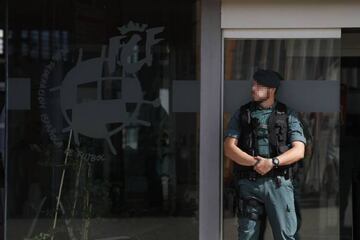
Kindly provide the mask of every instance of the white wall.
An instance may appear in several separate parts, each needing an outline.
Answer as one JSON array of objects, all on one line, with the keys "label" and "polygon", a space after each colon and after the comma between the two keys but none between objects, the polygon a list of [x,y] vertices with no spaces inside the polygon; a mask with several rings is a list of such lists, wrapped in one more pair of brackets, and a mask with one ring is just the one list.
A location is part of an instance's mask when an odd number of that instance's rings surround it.
[{"label": "white wall", "polygon": [[360,27],[360,0],[282,0],[222,0],[221,15],[221,27],[226,29],[237,28],[335,28]]}]

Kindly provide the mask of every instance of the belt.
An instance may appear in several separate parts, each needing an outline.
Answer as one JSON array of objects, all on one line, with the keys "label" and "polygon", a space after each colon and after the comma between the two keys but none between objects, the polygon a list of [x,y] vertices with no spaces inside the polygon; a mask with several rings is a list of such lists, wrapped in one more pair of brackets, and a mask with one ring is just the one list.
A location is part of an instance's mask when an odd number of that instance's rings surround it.
[{"label": "belt", "polygon": [[238,177],[241,179],[246,179],[253,180],[253,181],[259,178],[269,177],[274,178],[281,176],[285,177],[285,179],[289,179],[293,177],[292,170],[291,168],[286,168],[284,169],[273,169],[266,174],[264,175],[262,175],[253,170],[243,171],[238,172]]}]

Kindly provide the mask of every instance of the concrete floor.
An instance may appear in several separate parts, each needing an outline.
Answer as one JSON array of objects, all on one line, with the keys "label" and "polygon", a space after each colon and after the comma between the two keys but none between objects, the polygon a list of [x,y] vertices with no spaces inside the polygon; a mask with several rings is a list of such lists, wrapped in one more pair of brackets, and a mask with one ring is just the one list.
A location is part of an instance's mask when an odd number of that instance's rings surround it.
[{"label": "concrete floor", "polygon": [[[300,236],[302,240],[338,240],[341,238],[339,237],[338,208],[312,208],[302,209],[302,215],[303,219]],[[237,240],[237,218],[227,218],[224,222],[224,240]],[[265,237],[266,240],[273,240],[273,238],[270,225],[268,223],[268,226]]]},{"label": "concrete floor", "polygon": [[[198,222],[192,218],[130,218],[128,219],[91,219],[88,236],[87,240],[161,240],[194,240],[198,239]],[[14,220],[8,220],[8,228],[7,240],[33,240],[35,236],[39,236],[39,232],[46,232],[52,224],[52,220],[48,219],[40,219],[35,225],[33,232],[28,232],[31,228],[32,220]],[[58,223],[57,231],[60,232],[56,235],[55,240],[84,240],[80,233],[82,229],[82,221],[78,220],[72,221],[70,225],[70,229],[65,226],[64,222],[60,220]]]},{"label": "concrete floor", "polygon": [[[134,239],[139,240],[198,240],[198,221],[194,218],[186,218],[164,217],[162,218],[140,218],[106,219],[91,219],[90,223],[88,239],[95,240],[130,240]],[[303,224],[301,230],[301,236],[302,240],[339,240],[338,208],[333,208],[310,208],[302,209],[303,219]],[[28,240],[32,239],[41,232],[47,232],[53,222],[52,219],[41,219],[34,223],[32,219],[12,219],[7,222],[8,240]],[[69,223],[67,228],[64,220],[59,219],[57,226],[58,235],[55,239],[78,240],[82,240],[86,239],[81,234],[83,226],[83,222],[78,219]],[[224,221],[224,240],[236,240],[237,218],[226,218]],[[265,240],[272,240],[271,228],[268,226]]]}]

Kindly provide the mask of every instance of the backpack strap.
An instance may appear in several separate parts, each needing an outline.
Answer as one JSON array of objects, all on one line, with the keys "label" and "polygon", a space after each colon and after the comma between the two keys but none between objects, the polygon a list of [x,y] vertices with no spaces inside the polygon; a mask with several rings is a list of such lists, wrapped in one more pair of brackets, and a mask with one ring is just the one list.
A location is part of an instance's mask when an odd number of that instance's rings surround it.
[{"label": "backpack strap", "polygon": [[253,128],[253,121],[251,117],[251,112],[253,109],[253,104],[254,103],[250,102],[240,107],[239,123],[240,135],[241,135],[239,141],[238,146],[243,150],[249,154],[251,155],[255,155],[255,147],[256,145]]},{"label": "backpack strap", "polygon": [[284,103],[280,102],[277,102],[276,106],[275,107],[276,112],[277,110],[277,114],[287,114],[287,107]]},{"label": "backpack strap", "polygon": [[250,126],[251,120],[251,108],[250,110],[252,103],[250,102],[240,107],[240,129],[245,124],[249,124]]},{"label": "backpack strap", "polygon": [[288,129],[288,121],[287,106],[281,102],[277,102],[277,103],[274,110],[271,114],[268,121],[269,131],[269,141],[271,153],[273,156],[274,154],[278,155],[288,150],[289,149],[287,145],[288,135],[287,137]]}]

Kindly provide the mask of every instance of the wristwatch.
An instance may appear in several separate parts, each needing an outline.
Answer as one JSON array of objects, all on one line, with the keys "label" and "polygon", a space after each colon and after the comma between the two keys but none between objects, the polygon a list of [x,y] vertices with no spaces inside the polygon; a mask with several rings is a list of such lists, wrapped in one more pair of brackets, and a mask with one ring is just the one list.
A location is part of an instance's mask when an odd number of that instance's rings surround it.
[{"label": "wristwatch", "polygon": [[278,168],[280,164],[279,159],[275,157],[273,159],[272,157],[272,162],[275,168]]}]

